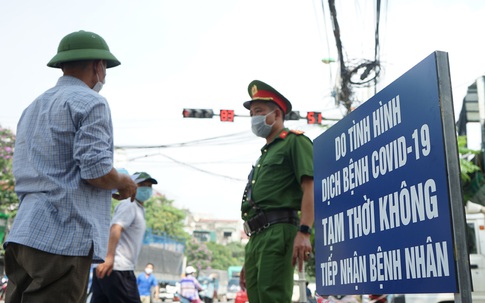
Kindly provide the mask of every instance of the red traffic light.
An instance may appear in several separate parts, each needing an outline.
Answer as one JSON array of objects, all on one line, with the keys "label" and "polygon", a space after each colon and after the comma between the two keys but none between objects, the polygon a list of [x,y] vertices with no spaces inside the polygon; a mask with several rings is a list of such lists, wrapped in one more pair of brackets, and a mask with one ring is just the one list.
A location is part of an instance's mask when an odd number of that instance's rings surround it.
[{"label": "red traffic light", "polygon": [[312,112],[307,112],[307,118],[306,116],[307,122],[307,124],[321,124],[322,120],[322,116],[321,112],[317,112],[311,111]]},{"label": "red traffic light", "polygon": [[184,118],[212,118],[214,115],[214,113],[212,109],[190,109],[184,108],[182,113]]},{"label": "red traffic light", "polygon": [[234,118],[235,114],[234,115],[234,110],[220,110],[220,121],[223,122],[234,122]]}]

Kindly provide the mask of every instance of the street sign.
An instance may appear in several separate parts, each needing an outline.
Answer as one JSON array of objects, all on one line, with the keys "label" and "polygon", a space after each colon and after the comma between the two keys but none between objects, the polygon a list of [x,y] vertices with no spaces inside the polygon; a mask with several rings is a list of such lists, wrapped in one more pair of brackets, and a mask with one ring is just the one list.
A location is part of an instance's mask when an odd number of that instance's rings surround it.
[{"label": "street sign", "polygon": [[464,230],[464,213],[460,190],[459,169],[447,54],[436,51],[314,140],[315,196],[315,236],[317,292],[321,294],[374,294],[458,292],[457,276],[467,276],[461,272],[457,275],[457,268],[467,265],[456,263],[453,238],[457,236],[453,229]]}]

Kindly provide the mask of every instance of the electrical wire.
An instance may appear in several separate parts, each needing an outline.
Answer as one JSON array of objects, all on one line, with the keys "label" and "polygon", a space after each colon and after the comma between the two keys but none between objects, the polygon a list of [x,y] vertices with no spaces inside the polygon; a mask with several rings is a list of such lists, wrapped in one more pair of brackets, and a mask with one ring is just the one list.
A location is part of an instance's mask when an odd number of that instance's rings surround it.
[{"label": "electrical wire", "polygon": [[340,29],[335,6],[335,0],[329,0],[329,9],[332,20],[333,28],[339,60],[340,72],[340,87],[338,87],[336,97],[343,105],[347,110],[348,114],[352,109],[352,104],[354,100],[352,100],[353,94],[352,86],[370,86],[371,81],[376,88],[381,69],[379,56],[380,58],[379,30],[380,20],[381,2],[380,0],[376,0],[376,18],[374,40],[374,60],[361,60],[353,64],[350,62],[351,67],[346,66],[347,61],[344,56],[343,47],[340,34]]},{"label": "electrical wire", "polygon": [[175,143],[171,144],[153,145],[120,145],[114,147],[117,149],[143,149],[164,148],[168,148],[185,147],[203,145],[228,145],[243,142],[245,142],[249,139],[254,137],[246,131],[243,132],[213,137],[203,139],[184,142]]},{"label": "electrical wire", "polygon": [[128,161],[133,161],[138,159],[156,156],[161,156],[179,165],[181,165],[192,169],[203,173],[217,177],[221,177],[222,178],[240,182],[246,182],[247,180],[242,179],[229,176],[212,172],[198,167],[193,165],[186,162],[180,161],[174,158],[162,153],[155,153],[157,154],[145,155],[141,157],[136,157],[128,159]]}]

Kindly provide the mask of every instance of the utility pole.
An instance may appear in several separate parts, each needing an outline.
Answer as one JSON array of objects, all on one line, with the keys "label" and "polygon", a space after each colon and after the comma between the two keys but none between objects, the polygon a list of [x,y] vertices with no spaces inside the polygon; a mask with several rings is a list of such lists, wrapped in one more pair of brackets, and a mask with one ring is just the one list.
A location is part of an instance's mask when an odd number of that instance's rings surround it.
[{"label": "utility pole", "polygon": [[339,25],[337,19],[337,13],[335,7],[335,0],[329,0],[329,7],[332,19],[333,30],[336,41],[337,48],[338,52],[338,59],[340,66],[340,79],[341,83],[336,98],[341,102],[347,110],[347,114],[350,113],[351,109],[352,102],[350,98],[352,94],[352,90],[350,88],[350,76],[344,61],[342,46],[342,43],[340,37],[340,30]]}]

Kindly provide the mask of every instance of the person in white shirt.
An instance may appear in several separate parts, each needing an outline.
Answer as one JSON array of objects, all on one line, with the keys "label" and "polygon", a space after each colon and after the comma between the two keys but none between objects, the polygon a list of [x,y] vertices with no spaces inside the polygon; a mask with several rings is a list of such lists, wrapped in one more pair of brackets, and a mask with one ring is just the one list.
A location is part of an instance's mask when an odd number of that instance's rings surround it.
[{"label": "person in white shirt", "polygon": [[152,196],[152,185],[159,183],[146,172],[138,172],[132,175],[132,178],[138,186],[134,204],[126,199],[116,206],[111,224],[107,255],[104,262],[97,267],[93,276],[91,303],[111,302],[140,303],[140,297],[134,270],[141,248],[146,228],[145,215],[145,211],[142,204]]}]

